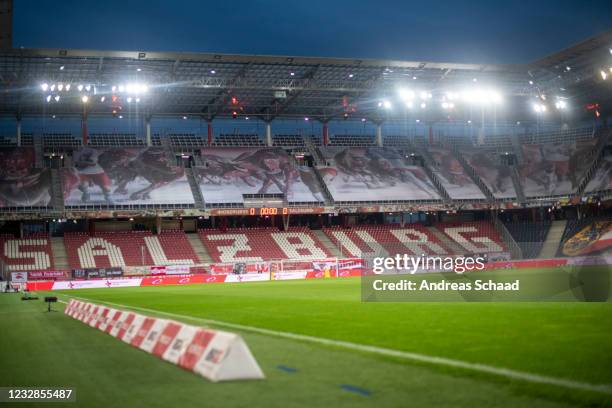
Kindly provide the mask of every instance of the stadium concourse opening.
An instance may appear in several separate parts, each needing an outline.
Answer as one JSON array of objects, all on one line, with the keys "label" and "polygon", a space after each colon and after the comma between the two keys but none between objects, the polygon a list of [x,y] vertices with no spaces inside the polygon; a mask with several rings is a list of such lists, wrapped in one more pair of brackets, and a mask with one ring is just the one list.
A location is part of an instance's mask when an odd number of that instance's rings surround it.
[{"label": "stadium concourse opening", "polygon": [[[503,40],[504,19],[471,12],[468,24],[455,9],[452,26],[470,28],[469,33],[448,35],[442,40],[459,50],[505,48],[508,60],[490,50],[487,64],[474,55],[446,53],[458,62],[427,62],[435,45],[445,7],[429,18],[421,7],[397,4],[390,8],[352,5],[333,18],[337,4],[329,3],[313,22],[296,6],[266,8],[265,18],[247,4],[215,7],[167,7],[155,18],[155,8],[141,6],[133,19],[131,2],[107,9],[122,11],[109,17],[104,8],[53,3],[56,10],[21,11],[18,43],[12,37],[13,1],[0,0],[0,326],[0,402],[54,402],[74,406],[352,407],[611,406],[612,402],[612,81],[612,41],[606,4],[596,16],[579,4],[558,4],[552,11],[533,4],[533,15],[557,13],[572,24],[557,41],[552,34],[519,45],[529,27],[521,10],[510,30],[517,38]],[[300,57],[268,52],[273,24],[274,42],[297,54],[345,55],[341,57]],[[226,53],[201,53],[187,46],[189,37]],[[344,43],[341,50],[316,45],[336,41],[324,27],[335,27]],[[412,15],[427,23],[426,36],[408,32]],[[375,17],[366,39],[358,10]],[[487,24],[475,24],[472,18],[499,23],[499,42]],[[401,60],[408,39],[417,60]],[[99,21],[113,28],[97,43]],[[49,41],[27,39],[44,27]],[[258,21],[246,33],[236,21]],[[398,59],[367,58],[386,51]],[[145,51],[112,51],[127,44]],[[60,27],[69,27],[76,36],[58,35]],[[252,47],[244,54],[233,38]],[[155,37],[150,28],[159,26],[164,38]],[[544,57],[541,52],[575,44]],[[573,32],[592,34],[586,39],[574,38]],[[219,21],[230,23],[206,34]],[[190,52],[146,51],[161,48]],[[309,51],[298,48],[309,38]],[[276,21],[276,8],[286,13]],[[526,55],[542,57],[527,63]]]}]

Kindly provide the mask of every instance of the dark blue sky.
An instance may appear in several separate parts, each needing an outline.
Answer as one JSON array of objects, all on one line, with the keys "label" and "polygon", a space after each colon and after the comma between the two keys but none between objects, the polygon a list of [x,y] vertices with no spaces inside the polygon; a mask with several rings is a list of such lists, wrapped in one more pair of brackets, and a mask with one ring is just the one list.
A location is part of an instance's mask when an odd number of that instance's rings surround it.
[{"label": "dark blue sky", "polygon": [[612,8],[609,1],[562,1],[540,0],[530,1],[468,0],[464,1],[328,0],[268,0],[167,1],[155,0],[65,0],[14,0],[14,46],[125,50],[175,51],[380,58],[434,61],[500,63],[525,63],[544,56],[611,28]]}]

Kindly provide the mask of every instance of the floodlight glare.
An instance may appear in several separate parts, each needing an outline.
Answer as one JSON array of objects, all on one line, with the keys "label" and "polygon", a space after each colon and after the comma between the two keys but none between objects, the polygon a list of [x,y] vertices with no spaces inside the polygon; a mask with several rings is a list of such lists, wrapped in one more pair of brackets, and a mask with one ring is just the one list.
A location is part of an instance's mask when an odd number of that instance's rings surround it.
[{"label": "floodlight glare", "polygon": [[57,86],[58,91],[62,91],[64,87],[62,83],[59,83]]},{"label": "floodlight glare", "polygon": [[83,89],[83,85],[81,84],[80,83],[77,87],[77,88],[80,93]]},{"label": "floodlight glare", "polygon": [[390,101],[386,100],[384,102],[383,100],[383,105],[385,109],[391,109],[392,107],[392,105]]},{"label": "floodlight glare", "polygon": [[50,102],[51,98],[52,98],[51,95],[49,95],[46,97],[46,101],[49,102]]},{"label": "floodlight glare", "polygon": [[414,108],[413,107],[413,102],[411,101],[407,101],[406,103],[406,107],[410,109]]},{"label": "floodlight glare", "polygon": [[90,98],[86,95],[83,95],[81,99],[81,100],[83,103],[87,103],[89,99]]},{"label": "floodlight glare", "polygon": [[[148,91],[148,87],[146,84],[138,83],[130,83],[125,86],[125,91],[133,95],[138,94],[144,93]],[[121,88],[121,85],[120,88],[120,92],[123,92]]]},{"label": "floodlight glare", "polygon": [[54,84],[53,83],[50,87],[51,92],[52,91],[55,91],[56,85]]},{"label": "floodlight glare", "polygon": [[555,106],[558,110],[562,110],[566,108],[567,106],[567,105],[566,101],[562,100],[558,100],[555,104]]},{"label": "floodlight glare", "polygon": [[415,95],[414,91],[403,89],[399,89],[398,92],[399,95],[402,100],[410,100],[414,98],[415,96]]},{"label": "floodlight glare", "polygon": [[105,100],[105,96],[102,96],[100,100],[102,102],[106,101]]},{"label": "floodlight glare", "polygon": [[607,74],[603,69],[602,71],[601,69],[600,74],[603,80],[606,80],[607,78]]},{"label": "floodlight glare", "polygon": [[49,86],[47,83],[43,83],[42,85],[41,83],[41,89],[46,92],[48,90]]},{"label": "floodlight glare", "polygon": [[60,98],[59,94],[58,96],[57,94],[54,98],[56,102],[59,102]]},{"label": "floodlight glare", "polygon": [[132,102],[132,98],[130,97],[128,97],[127,100],[128,103],[131,103]]},{"label": "floodlight glare", "polygon": [[542,113],[546,112],[547,109],[545,105],[537,103],[534,103],[532,106],[534,111],[537,113]]},{"label": "floodlight glare", "polygon": [[70,84],[66,84],[65,86],[65,90],[68,91],[70,90],[71,86]]},{"label": "floodlight glare", "polygon": [[85,89],[88,93],[91,89],[91,84],[90,86],[89,84],[85,86]]},{"label": "floodlight glare", "polygon": [[424,109],[425,109],[427,105],[426,104],[425,102],[422,102],[420,105],[421,108]]}]

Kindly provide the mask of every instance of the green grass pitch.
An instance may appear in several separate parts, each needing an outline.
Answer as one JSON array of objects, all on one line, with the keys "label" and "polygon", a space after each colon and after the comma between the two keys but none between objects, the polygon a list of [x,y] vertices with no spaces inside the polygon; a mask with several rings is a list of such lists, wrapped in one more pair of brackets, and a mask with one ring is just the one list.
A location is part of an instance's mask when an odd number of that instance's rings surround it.
[{"label": "green grass pitch", "polygon": [[[0,386],[64,386],[76,388],[77,402],[64,404],[69,407],[328,407],[517,407],[612,406],[612,395],[505,378],[480,372],[408,360],[244,330],[224,329],[242,334],[268,378],[260,381],[241,381],[215,384],[129,346],[59,312],[47,313],[43,300],[24,302],[16,295],[0,294]],[[71,296],[176,314],[173,319],[205,325],[198,318],[412,352],[592,384],[612,385],[612,305],[607,303],[365,303],[360,301],[360,280],[356,278],[231,284],[129,288],[53,292],[65,300]],[[64,304],[57,304],[56,309],[63,311]],[[21,402],[20,407],[37,405]]]}]

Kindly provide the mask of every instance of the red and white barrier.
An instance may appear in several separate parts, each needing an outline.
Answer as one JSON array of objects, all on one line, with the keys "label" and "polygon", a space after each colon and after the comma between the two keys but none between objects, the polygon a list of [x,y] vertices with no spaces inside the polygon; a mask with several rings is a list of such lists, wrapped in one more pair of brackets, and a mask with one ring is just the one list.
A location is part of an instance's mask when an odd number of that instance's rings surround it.
[{"label": "red and white barrier", "polygon": [[132,312],[121,311],[101,305],[71,299],[65,310],[65,314],[142,350],[204,377],[214,382],[220,381],[244,379],[263,379],[264,374],[243,339],[238,334],[197,327],[170,320],[145,316]]}]

